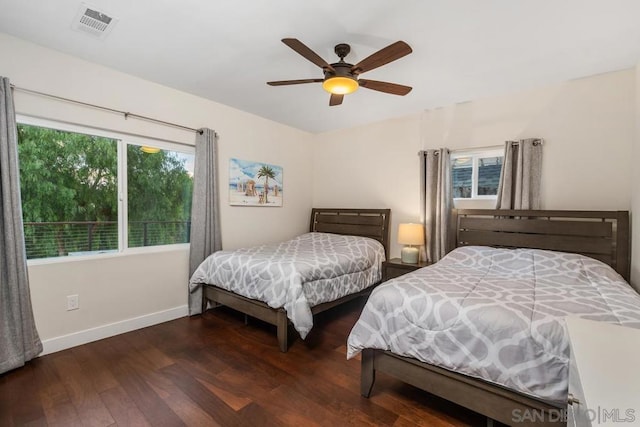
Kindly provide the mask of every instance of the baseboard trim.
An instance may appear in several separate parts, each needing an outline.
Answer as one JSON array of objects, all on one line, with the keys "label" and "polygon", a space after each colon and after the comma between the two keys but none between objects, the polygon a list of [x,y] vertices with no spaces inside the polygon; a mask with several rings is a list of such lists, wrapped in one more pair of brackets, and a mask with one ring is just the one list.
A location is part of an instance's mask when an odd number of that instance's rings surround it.
[{"label": "baseboard trim", "polygon": [[174,308],[116,322],[84,330],[61,336],[48,339],[43,341],[43,350],[41,356],[95,341],[139,329],[183,317],[188,316],[188,305],[183,305]]}]

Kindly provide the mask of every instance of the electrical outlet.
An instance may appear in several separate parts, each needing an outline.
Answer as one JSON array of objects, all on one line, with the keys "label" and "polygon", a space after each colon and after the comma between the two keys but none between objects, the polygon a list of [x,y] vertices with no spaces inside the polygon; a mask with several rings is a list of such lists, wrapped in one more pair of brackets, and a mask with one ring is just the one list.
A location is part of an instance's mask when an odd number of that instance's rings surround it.
[{"label": "electrical outlet", "polygon": [[67,296],[67,311],[70,311],[79,309],[79,295],[75,294],[77,295],[71,295]]}]

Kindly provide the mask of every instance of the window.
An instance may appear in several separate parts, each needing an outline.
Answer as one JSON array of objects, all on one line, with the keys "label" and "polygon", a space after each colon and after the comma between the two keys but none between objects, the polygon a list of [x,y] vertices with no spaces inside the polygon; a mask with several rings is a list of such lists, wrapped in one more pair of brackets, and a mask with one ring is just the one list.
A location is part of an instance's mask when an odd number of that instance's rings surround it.
[{"label": "window", "polygon": [[451,155],[452,169],[452,179],[453,195],[454,199],[472,199],[495,198],[497,194],[503,158],[503,149],[495,149],[497,150],[456,152]]},{"label": "window", "polygon": [[48,123],[44,125],[21,121],[18,127],[18,147],[25,240],[28,259],[62,257],[123,251],[129,248],[185,243],[189,243],[189,238],[194,156],[191,148],[153,140],[129,141],[101,132],[78,128]]},{"label": "window", "polygon": [[127,145],[128,226],[128,247],[138,247],[189,242],[190,220],[193,180],[194,155],[165,150],[151,150],[146,146]]}]

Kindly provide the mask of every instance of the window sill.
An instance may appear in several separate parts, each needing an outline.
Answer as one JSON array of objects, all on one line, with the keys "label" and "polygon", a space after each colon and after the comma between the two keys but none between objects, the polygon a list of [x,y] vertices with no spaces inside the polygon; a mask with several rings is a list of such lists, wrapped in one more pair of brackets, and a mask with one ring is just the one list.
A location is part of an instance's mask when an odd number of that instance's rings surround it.
[{"label": "window sill", "polygon": [[497,198],[495,197],[489,197],[485,198],[454,198],[453,203],[454,208],[459,209],[495,209]]},{"label": "window sill", "polygon": [[116,251],[112,252],[99,253],[90,255],[86,255],[70,256],[50,258],[43,258],[27,260],[27,266],[34,266],[64,263],[78,262],[98,260],[117,258],[158,253],[189,251],[189,244],[174,244],[172,245],[164,245],[135,248],[130,248],[120,252]]},{"label": "window sill", "polygon": [[475,197],[467,198],[462,197],[458,198],[453,198],[454,201],[467,201],[486,200],[497,200],[497,196],[479,196]]}]

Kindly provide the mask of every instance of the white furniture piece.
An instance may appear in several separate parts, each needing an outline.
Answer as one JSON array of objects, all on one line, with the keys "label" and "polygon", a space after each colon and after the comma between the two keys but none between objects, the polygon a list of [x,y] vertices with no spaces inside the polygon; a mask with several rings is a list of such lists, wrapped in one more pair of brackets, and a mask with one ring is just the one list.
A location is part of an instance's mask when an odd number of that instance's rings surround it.
[{"label": "white furniture piece", "polygon": [[638,369],[638,355],[640,351],[640,329],[631,328],[573,317],[566,319],[571,346],[567,423],[568,427],[633,426],[640,426],[640,369]]}]

